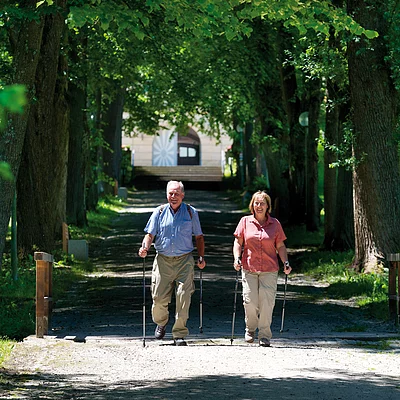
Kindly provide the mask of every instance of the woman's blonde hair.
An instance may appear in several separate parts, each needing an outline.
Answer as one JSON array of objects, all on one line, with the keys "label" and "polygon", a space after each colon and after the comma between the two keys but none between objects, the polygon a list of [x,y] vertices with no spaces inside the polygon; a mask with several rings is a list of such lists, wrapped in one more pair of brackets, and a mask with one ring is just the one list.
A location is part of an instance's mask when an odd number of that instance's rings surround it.
[{"label": "woman's blonde hair", "polygon": [[264,191],[258,190],[260,191],[258,191],[254,193],[249,204],[249,208],[252,214],[254,215],[254,204],[256,197],[262,197],[264,201],[265,201],[267,205],[267,209],[266,213],[269,214],[272,210],[272,205],[270,196]]}]

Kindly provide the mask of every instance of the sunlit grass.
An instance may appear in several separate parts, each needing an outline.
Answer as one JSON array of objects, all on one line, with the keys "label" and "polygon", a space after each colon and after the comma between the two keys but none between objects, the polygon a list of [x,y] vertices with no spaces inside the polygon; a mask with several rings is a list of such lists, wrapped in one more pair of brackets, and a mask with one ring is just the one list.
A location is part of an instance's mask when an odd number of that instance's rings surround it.
[{"label": "sunlit grass", "polygon": [[73,226],[69,226],[70,237],[73,239],[84,239],[88,240],[96,238],[109,230],[111,221],[118,216],[118,212],[126,203],[120,198],[112,196],[107,196],[100,199],[95,211],[91,211],[87,213],[88,224],[87,227],[81,228]]},{"label": "sunlit grass", "polygon": [[[8,343],[13,344],[9,340],[21,340],[25,337],[35,333],[35,302],[36,280],[36,264],[31,254],[19,263],[18,280],[14,281],[11,271],[11,260],[9,254],[4,253],[2,268],[0,272],[0,335],[3,339],[3,347]],[[75,239],[83,238],[89,241],[98,237],[109,230],[112,222],[124,204],[119,198],[110,196],[101,199],[96,211],[88,213],[88,226],[83,229],[69,226],[70,236]],[[55,259],[53,271],[53,302],[62,297],[77,281],[81,280],[85,272],[93,270],[93,266],[90,262],[80,262],[58,249],[53,254]]]},{"label": "sunlit grass", "polygon": [[[4,362],[9,356],[15,344],[15,342],[14,341],[2,339],[0,337],[0,368]],[[1,380],[0,382],[1,384]]]},{"label": "sunlit grass", "polygon": [[342,252],[318,251],[312,251],[303,253],[295,258],[300,271],[317,279],[326,282],[330,284],[327,290],[328,295],[334,298],[343,299],[353,299],[358,306],[367,310],[373,317],[384,320],[388,320],[388,272],[365,274],[356,272],[350,267],[354,256],[354,251]]}]

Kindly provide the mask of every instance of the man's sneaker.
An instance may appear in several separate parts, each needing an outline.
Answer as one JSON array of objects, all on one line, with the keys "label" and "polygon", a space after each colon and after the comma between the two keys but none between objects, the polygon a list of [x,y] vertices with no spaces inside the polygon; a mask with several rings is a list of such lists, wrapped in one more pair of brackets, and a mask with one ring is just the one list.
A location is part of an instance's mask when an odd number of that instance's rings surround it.
[{"label": "man's sneaker", "polygon": [[259,341],[259,345],[263,347],[270,347],[270,341],[266,338],[260,338]]},{"label": "man's sneaker", "polygon": [[252,343],[254,342],[255,332],[246,331],[245,334],[245,341],[248,343]]},{"label": "man's sneaker", "polygon": [[178,346],[187,346],[187,344],[185,340],[183,339],[185,338],[176,338],[175,340],[174,338],[175,345]]},{"label": "man's sneaker", "polygon": [[166,330],[166,325],[164,326],[157,325],[156,329],[155,330],[155,339],[160,340],[165,336]]}]

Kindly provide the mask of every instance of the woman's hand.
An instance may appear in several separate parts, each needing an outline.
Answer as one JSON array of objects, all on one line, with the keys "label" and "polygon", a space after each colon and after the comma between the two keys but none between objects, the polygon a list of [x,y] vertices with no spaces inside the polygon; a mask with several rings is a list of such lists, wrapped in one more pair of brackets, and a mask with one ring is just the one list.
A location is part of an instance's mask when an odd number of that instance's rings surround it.
[{"label": "woman's hand", "polygon": [[286,275],[291,274],[289,273],[293,270],[292,269],[290,266],[289,261],[286,261],[284,264],[284,272]]},{"label": "woman's hand", "polygon": [[242,266],[242,262],[241,262],[240,258],[236,258],[234,261],[233,266],[236,271],[239,271],[240,270]]}]

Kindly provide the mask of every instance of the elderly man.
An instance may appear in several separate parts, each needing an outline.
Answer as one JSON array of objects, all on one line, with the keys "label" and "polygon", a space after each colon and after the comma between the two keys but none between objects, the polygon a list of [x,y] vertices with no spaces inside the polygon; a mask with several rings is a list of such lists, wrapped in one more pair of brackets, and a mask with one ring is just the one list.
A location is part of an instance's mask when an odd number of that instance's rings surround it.
[{"label": "elderly man", "polygon": [[189,314],[190,301],[194,290],[194,259],[192,253],[194,249],[192,235],[194,235],[198,254],[197,266],[202,270],[205,266],[204,254],[205,248],[204,239],[197,210],[183,201],[185,194],[182,182],[169,181],[166,190],[168,204],[157,207],[152,214],[144,230],[146,234],[139,250],[139,257],[146,257],[154,238],[156,253],[152,273],[152,319],[157,326],[155,330],[155,338],[160,339],[164,338],[169,318],[168,306],[171,301],[172,292],[175,286],[176,305],[175,322],[172,329],[172,335],[176,346],[187,345],[184,339],[189,333],[186,324]]}]

